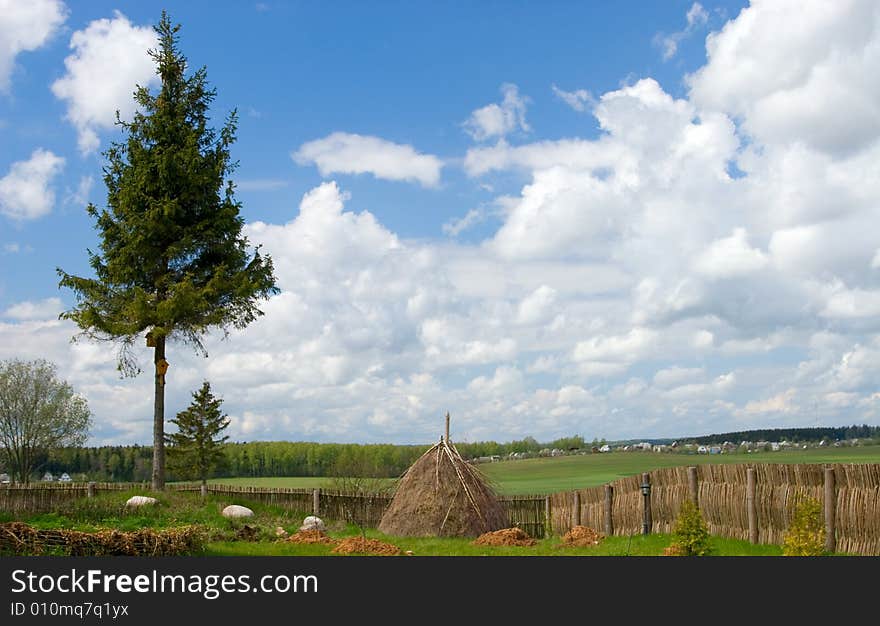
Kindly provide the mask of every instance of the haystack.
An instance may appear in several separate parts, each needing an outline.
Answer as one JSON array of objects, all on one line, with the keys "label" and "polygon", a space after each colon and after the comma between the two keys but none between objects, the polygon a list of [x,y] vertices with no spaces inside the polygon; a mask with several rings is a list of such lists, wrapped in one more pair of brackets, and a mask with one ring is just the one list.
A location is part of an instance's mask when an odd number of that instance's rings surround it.
[{"label": "haystack", "polygon": [[400,479],[395,494],[378,527],[384,534],[404,536],[476,537],[484,533],[508,526],[507,515],[482,473],[462,459],[454,445],[441,438],[440,442],[433,446],[414,463]]}]

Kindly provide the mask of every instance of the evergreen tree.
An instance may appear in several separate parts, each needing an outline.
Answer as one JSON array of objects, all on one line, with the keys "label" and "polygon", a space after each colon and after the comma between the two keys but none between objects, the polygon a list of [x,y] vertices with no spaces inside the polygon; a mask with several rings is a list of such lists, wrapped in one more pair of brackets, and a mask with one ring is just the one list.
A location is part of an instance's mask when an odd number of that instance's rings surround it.
[{"label": "evergreen tree", "polygon": [[182,477],[188,479],[192,478],[199,479],[204,486],[208,476],[215,466],[222,460],[223,454],[222,444],[227,440],[228,436],[217,437],[229,424],[229,418],[219,410],[222,400],[214,397],[211,391],[209,382],[205,381],[199,391],[193,393],[193,401],[187,409],[178,413],[171,421],[177,426],[178,432],[166,435],[166,441],[169,445],[169,458],[173,470]]},{"label": "evergreen tree", "polygon": [[236,111],[231,112],[219,133],[208,126],[208,109],[217,92],[208,87],[205,67],[187,75],[187,61],[178,48],[179,25],[173,26],[165,12],[156,28],[160,48],[150,51],[162,83],[157,95],[140,86],[133,94],[139,108],[131,123],[116,119],[128,138],[113,145],[104,153],[109,163],[104,167],[104,181],[108,191],[106,210],[90,204],[87,209],[100,235],[100,253],[87,252],[96,278],[73,276],[59,269],[60,285],[75,291],[77,306],[61,315],[75,322],[87,338],[115,342],[119,348],[118,368],[125,377],[141,372],[131,347],[145,333],[148,347],[153,347],[155,374],[152,485],[155,490],[164,489],[164,390],[166,369],[166,340],[179,340],[207,356],[201,337],[212,328],[243,328],[262,314],[256,302],[277,292],[271,258],[249,253],[232,181],[228,178],[237,163],[230,162],[230,146],[234,142],[237,123]]}]

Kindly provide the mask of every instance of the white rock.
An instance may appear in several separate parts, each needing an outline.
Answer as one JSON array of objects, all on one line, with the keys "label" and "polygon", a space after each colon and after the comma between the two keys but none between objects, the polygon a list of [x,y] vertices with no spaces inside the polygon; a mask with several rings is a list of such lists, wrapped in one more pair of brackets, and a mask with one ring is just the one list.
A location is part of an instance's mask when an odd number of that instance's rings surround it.
[{"label": "white rock", "polygon": [[284,538],[288,536],[287,532],[284,528],[280,527],[276,527],[275,535],[280,538]]},{"label": "white rock", "polygon": [[326,529],[324,522],[320,518],[316,516],[307,516],[304,520],[302,525],[299,530],[301,531],[308,530],[314,530],[325,531]]},{"label": "white rock", "polygon": [[133,496],[127,500],[125,504],[126,507],[138,507],[148,505],[153,505],[157,504],[158,500],[156,498],[144,496]]},{"label": "white rock", "polygon": [[224,517],[231,518],[242,518],[251,517],[255,514],[252,510],[246,507],[238,505],[229,505],[223,509],[222,514]]}]

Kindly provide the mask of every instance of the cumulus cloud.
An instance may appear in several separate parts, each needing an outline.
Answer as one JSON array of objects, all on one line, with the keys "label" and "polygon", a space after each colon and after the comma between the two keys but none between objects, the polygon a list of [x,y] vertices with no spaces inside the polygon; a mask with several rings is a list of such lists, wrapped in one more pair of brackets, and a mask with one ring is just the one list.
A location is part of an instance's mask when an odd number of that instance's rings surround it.
[{"label": "cumulus cloud", "polygon": [[478,141],[484,141],[495,137],[501,138],[514,131],[519,130],[527,133],[530,129],[525,117],[528,99],[520,95],[517,86],[512,84],[504,84],[501,88],[503,99],[501,103],[493,103],[473,111],[470,116],[463,124],[465,131]]},{"label": "cumulus cloud", "polygon": [[56,97],[65,102],[67,107],[66,118],[77,128],[79,149],[84,155],[95,151],[100,143],[98,131],[114,127],[117,110],[123,120],[129,119],[136,107],[133,96],[136,86],[148,86],[158,84],[154,61],[148,56],[148,50],[157,48],[158,42],[151,26],[135,26],[118,10],[112,19],[105,18],[92,21],[82,30],[74,32],[70,41],[71,54],[64,61],[66,73],[52,84],[52,91]]},{"label": "cumulus cloud", "polygon": [[16,58],[19,53],[38,49],[45,45],[65,21],[68,13],[65,4],[60,0],[31,0],[24,2],[17,0],[0,0],[0,92],[8,92]]},{"label": "cumulus cloud", "polygon": [[[599,125],[599,136],[585,140],[573,129],[558,139],[508,144],[502,127],[523,130],[517,121],[478,128],[493,141],[470,147],[462,164],[476,186],[489,180],[499,195],[487,204],[498,224],[478,243],[462,243],[450,237],[413,241],[401,237],[377,218],[382,207],[364,207],[335,182],[326,182],[291,202],[289,217],[247,225],[247,237],[272,255],[282,292],[264,304],[265,316],[224,343],[210,336],[207,362],[173,346],[168,406],[183,408],[207,371],[233,418],[232,437],[367,441],[434,441],[447,409],[453,415],[458,440],[535,436],[544,440],[571,433],[610,438],[693,435],[754,427],[803,426],[808,411],[811,424],[875,423],[880,417],[880,283],[876,226],[880,218],[879,139],[866,112],[877,102],[871,64],[877,41],[868,2],[788,5],[786,29],[773,3],[757,1],[708,39],[708,62],[689,79],[689,92],[677,97],[649,76],[596,96],[588,109]],[[103,416],[95,441],[149,441],[149,380],[117,381],[107,348],[68,343],[71,325],[36,315],[32,319],[0,317],[0,357],[23,352],[56,358]],[[794,122],[824,110],[829,127],[863,126],[859,136],[842,134],[832,142],[812,123],[764,126],[768,106],[789,108]],[[811,100],[796,85],[851,90],[853,107],[827,108],[837,93]],[[454,236],[481,217],[460,206],[444,231]],[[853,58],[863,78],[857,81],[842,69]],[[822,72],[842,70],[833,81]]]},{"label": "cumulus cloud", "polygon": [[731,236],[713,242],[696,258],[695,267],[698,272],[710,277],[724,278],[749,274],[764,268],[768,261],[766,255],[762,252],[749,246],[745,228],[736,228]]},{"label": "cumulus cloud", "polygon": [[65,159],[47,150],[37,148],[28,160],[13,163],[7,175],[0,179],[0,212],[10,218],[20,221],[36,219],[51,213],[55,200],[55,194],[51,186],[52,180],[63,170]]},{"label": "cumulus cloud", "polygon": [[51,297],[37,302],[27,301],[18,303],[8,308],[4,311],[3,316],[14,320],[46,320],[57,318],[58,314],[62,311],[62,304],[60,299],[56,297]]},{"label": "cumulus cloud", "polygon": [[818,150],[838,155],[863,148],[875,141],[880,131],[880,76],[873,70],[880,61],[880,6],[872,0],[853,0],[831,3],[819,1],[780,0],[754,2],[716,33],[707,38],[708,63],[689,77],[691,99],[703,109],[726,111],[742,120],[744,129],[759,142],[791,144],[802,142]]},{"label": "cumulus cloud", "polygon": [[336,132],[326,137],[305,143],[291,156],[300,165],[316,165],[321,175],[326,177],[335,173],[352,174],[370,173],[377,178],[388,180],[417,182],[426,187],[435,187],[439,184],[442,161],[434,155],[418,153],[411,145],[394,143],[378,137]]}]

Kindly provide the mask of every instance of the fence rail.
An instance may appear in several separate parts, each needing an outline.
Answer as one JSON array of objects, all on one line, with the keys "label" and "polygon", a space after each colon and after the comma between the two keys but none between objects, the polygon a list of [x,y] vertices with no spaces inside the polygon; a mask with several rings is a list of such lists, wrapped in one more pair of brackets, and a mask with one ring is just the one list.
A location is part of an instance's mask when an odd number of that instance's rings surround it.
[{"label": "fence rail", "polygon": [[[645,520],[650,519],[650,532],[671,532],[681,503],[694,496],[711,534],[763,543],[781,544],[798,500],[812,496],[825,505],[830,545],[840,552],[880,556],[880,464],[789,465],[758,464],[754,465],[706,465],[666,468],[650,472],[649,516],[645,515],[642,476],[625,477],[608,485],[541,496],[500,496],[511,526],[518,526],[534,537],[565,533],[577,523],[605,532],[610,528],[615,536],[642,533]],[[207,492],[241,502],[257,502],[303,513],[316,513],[328,519],[344,520],[370,527],[377,526],[392,497],[388,493],[362,494],[310,489],[245,487],[211,483]],[[79,483],[71,484],[6,485],[0,488],[0,510],[16,515],[57,510],[66,503],[100,491],[149,490],[147,483]],[[179,484],[167,488],[180,491],[199,490],[199,485]]]}]

